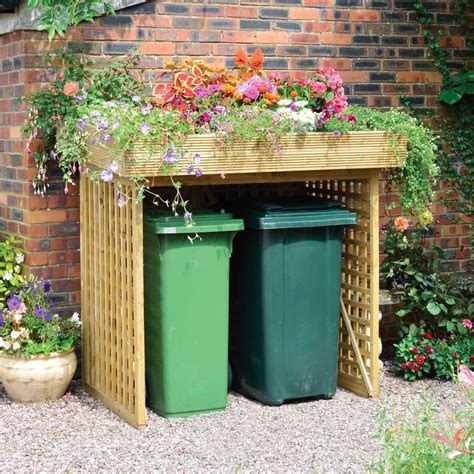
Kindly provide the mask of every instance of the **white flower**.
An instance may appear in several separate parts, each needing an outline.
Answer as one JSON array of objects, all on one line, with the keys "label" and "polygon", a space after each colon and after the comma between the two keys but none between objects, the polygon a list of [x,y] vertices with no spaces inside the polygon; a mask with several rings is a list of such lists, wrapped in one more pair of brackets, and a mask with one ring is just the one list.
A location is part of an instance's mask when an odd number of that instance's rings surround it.
[{"label": "white flower", "polygon": [[13,319],[18,325],[21,321],[23,316],[23,314],[19,312],[15,312],[14,314],[13,312]]},{"label": "white flower", "polygon": [[20,349],[21,346],[20,345],[18,342],[13,343],[13,347],[12,345],[13,350],[17,350]]},{"label": "white flower", "polygon": [[298,112],[298,120],[303,123],[308,124],[314,124],[316,119],[316,115],[311,109],[305,108]]},{"label": "white flower", "polygon": [[3,340],[2,343],[3,348],[7,350],[11,348],[12,344],[10,342]]},{"label": "white flower", "polygon": [[5,271],[5,272],[3,276],[3,280],[8,281],[10,281],[11,280],[13,276],[11,272]]},{"label": "white flower", "polygon": [[286,107],[290,105],[292,102],[292,100],[287,99],[283,99],[279,101],[278,100],[277,105],[278,105],[282,107]]},{"label": "white flower", "polygon": [[18,339],[16,338],[20,337],[20,332],[18,331],[13,330],[10,335],[11,338],[14,339]]},{"label": "white flower", "polygon": [[299,100],[301,101],[296,101],[294,102],[294,106],[298,108],[302,108],[306,106],[308,103],[308,101],[304,100]]},{"label": "white flower", "polygon": [[18,264],[20,264],[24,262],[24,254],[20,253],[19,252],[16,256],[15,261]]},{"label": "white flower", "polygon": [[20,336],[24,338],[26,338],[29,336],[29,332],[28,329],[24,328],[21,328],[20,332]]},{"label": "white flower", "polygon": [[75,312],[74,312],[71,318],[71,322],[72,320],[78,327],[81,326],[82,323],[79,318],[79,313]]}]

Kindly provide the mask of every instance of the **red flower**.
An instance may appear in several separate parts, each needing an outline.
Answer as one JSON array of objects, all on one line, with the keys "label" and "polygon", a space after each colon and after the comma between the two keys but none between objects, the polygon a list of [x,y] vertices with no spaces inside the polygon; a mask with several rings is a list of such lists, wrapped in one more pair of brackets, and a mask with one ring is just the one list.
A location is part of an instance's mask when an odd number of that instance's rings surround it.
[{"label": "red flower", "polygon": [[420,370],[420,366],[419,366],[415,364],[414,369],[412,369],[416,372],[418,372]]},{"label": "red flower", "polygon": [[403,361],[400,365],[402,369],[405,369],[407,366],[408,365],[404,362]]},{"label": "red flower", "polygon": [[452,352],[452,356],[456,358],[459,358],[459,353],[455,351],[456,352]]},{"label": "red flower", "polygon": [[413,347],[411,350],[412,353],[417,354],[419,353],[419,348],[417,347]]},{"label": "red flower", "polygon": [[415,358],[417,364],[420,366],[424,364],[426,360],[426,357],[421,355],[420,355]]},{"label": "red flower", "polygon": [[427,345],[425,348],[425,351],[427,354],[432,352],[432,347],[431,345]]},{"label": "red flower", "polygon": [[416,367],[415,366],[414,362],[411,361],[407,363],[407,368],[411,370],[412,370]]},{"label": "red flower", "polygon": [[474,355],[470,355],[470,359],[469,357],[470,363],[474,364]]},{"label": "red flower", "polygon": [[431,340],[433,337],[432,333],[428,332],[426,333],[425,334],[424,332],[423,337],[429,340]]}]

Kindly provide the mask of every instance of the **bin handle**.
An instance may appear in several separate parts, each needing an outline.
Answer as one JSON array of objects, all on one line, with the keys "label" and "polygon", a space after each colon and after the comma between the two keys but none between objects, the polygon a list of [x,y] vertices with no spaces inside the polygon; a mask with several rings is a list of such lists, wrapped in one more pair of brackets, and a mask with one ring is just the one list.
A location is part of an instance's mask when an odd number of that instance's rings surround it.
[{"label": "bin handle", "polygon": [[357,342],[350,320],[348,313],[344,304],[342,296],[340,298],[341,310],[346,328],[349,334],[350,339],[356,356],[357,361],[359,365],[362,376],[367,387],[369,391],[369,395],[373,393],[373,388],[363,360]]}]

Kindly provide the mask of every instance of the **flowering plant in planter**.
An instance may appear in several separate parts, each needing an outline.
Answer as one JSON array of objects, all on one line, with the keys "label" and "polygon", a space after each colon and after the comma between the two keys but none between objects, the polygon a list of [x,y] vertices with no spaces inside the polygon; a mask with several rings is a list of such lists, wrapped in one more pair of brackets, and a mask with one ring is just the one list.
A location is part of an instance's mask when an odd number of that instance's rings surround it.
[{"label": "flowering plant in planter", "polygon": [[[74,74],[68,74],[69,81],[60,80],[52,97],[68,104],[69,109],[62,108],[55,131],[55,141],[41,154],[38,188],[43,194],[47,187],[46,162],[57,159],[66,182],[65,191],[74,181],[74,174],[78,169],[96,179],[111,181],[127,160],[127,153],[138,146],[147,148],[149,159],[157,164],[151,174],[169,174],[177,195],[171,204],[174,213],[179,209],[187,216],[186,202],[180,193],[181,183],[174,177],[184,170],[198,177],[202,174],[199,149],[190,153],[186,148],[186,141],[194,136],[212,134],[217,148],[233,147],[252,142],[267,149],[268,160],[279,155],[283,138],[293,134],[305,135],[309,132],[330,132],[330,137],[340,137],[344,132],[379,130],[389,132],[393,137],[394,146],[400,135],[409,138],[409,156],[402,172],[392,174],[403,195],[402,206],[419,214],[431,201],[431,184],[437,173],[434,163],[435,146],[433,134],[406,114],[394,111],[387,115],[361,108],[349,109],[340,75],[333,68],[318,68],[311,78],[278,74],[266,74],[263,68],[263,56],[259,48],[249,58],[240,47],[235,58],[236,68],[232,71],[191,60],[169,64],[159,78],[162,82],[153,87],[154,96],[149,96],[129,65],[117,66],[111,70],[88,72],[82,70],[78,80],[72,81]],[[42,111],[50,111],[35,95],[27,100],[34,110],[30,112],[29,133],[33,140],[38,135],[44,120]],[[152,191],[148,179],[150,174],[137,173],[127,176],[137,187],[139,200]],[[99,170],[90,165],[90,143],[101,147],[107,158]],[[123,205],[131,198],[121,191],[120,179],[115,179],[118,205]],[[155,202],[171,203],[156,196]]]},{"label": "flowering plant in planter", "polygon": [[77,313],[69,318],[60,318],[57,314],[53,314],[52,302],[49,297],[51,286],[50,282],[37,279],[31,279],[17,294],[13,293],[6,299],[6,308],[0,309],[0,353],[16,356],[30,357],[34,355],[48,355],[54,352],[61,352],[68,351],[76,346],[80,337],[80,321]]}]

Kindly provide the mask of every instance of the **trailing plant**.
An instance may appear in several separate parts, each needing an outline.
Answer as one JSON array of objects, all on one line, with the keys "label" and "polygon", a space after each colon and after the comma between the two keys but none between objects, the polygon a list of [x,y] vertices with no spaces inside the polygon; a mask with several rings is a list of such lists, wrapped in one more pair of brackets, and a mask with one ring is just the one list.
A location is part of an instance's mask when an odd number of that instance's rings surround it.
[{"label": "trailing plant", "polygon": [[12,236],[8,236],[4,241],[0,241],[0,310],[5,307],[5,303],[6,299],[10,293],[18,291],[25,281],[24,277],[22,274],[22,266],[24,259],[24,255],[19,245],[21,243]]},{"label": "trailing plant", "polygon": [[415,472],[421,474],[467,473],[472,471],[472,457],[474,453],[474,411],[473,401],[474,375],[465,366],[461,366],[459,378],[462,389],[461,407],[455,411],[447,413],[431,400],[425,392],[421,400],[414,409],[408,411],[405,409],[403,414],[397,413],[388,414],[386,409],[382,410],[378,418],[378,432],[375,438],[382,440],[384,447],[384,462],[370,465],[370,472],[410,474]]},{"label": "trailing plant", "polygon": [[19,292],[10,294],[7,300],[7,306],[0,313],[0,353],[28,358],[34,355],[48,355],[54,352],[62,352],[70,350],[78,344],[80,336],[80,322],[77,312],[69,318],[60,318],[57,314],[53,314],[52,302],[50,298],[51,285],[49,281],[34,278],[30,278],[27,284],[23,285]]},{"label": "trailing plant", "polygon": [[393,109],[386,112],[382,112],[368,108],[351,106],[345,112],[354,117],[354,120],[344,121],[333,119],[327,122],[325,127],[328,131],[379,130],[388,132],[394,143],[399,135],[406,137],[408,144],[408,155],[404,166],[389,170],[389,180],[395,184],[400,196],[400,203],[405,212],[409,212],[422,219],[432,202],[433,196],[433,185],[439,175],[439,169],[436,163],[438,146],[436,138],[432,130],[424,126],[421,121],[398,109]]},{"label": "trailing plant", "polygon": [[37,8],[39,12],[39,16],[37,26],[38,30],[47,31],[50,43],[56,35],[63,36],[68,28],[77,25],[83,21],[93,22],[94,18],[106,14],[116,14],[109,1],[103,0],[27,0],[27,8]]}]

